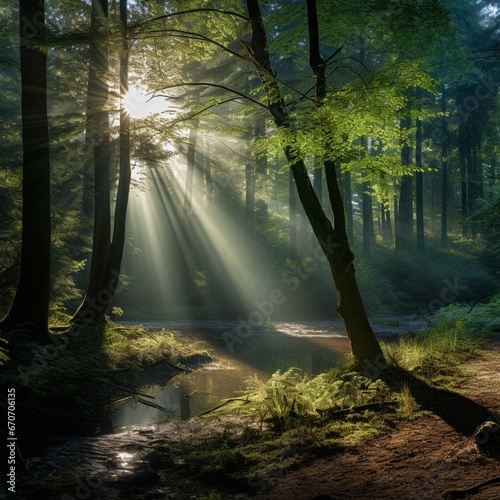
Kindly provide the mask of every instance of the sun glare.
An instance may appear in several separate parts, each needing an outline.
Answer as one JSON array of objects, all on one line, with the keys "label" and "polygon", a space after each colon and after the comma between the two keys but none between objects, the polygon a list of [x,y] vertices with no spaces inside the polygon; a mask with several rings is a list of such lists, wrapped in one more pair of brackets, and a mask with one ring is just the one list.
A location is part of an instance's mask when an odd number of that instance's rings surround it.
[{"label": "sun glare", "polygon": [[151,115],[165,111],[167,107],[165,99],[152,99],[140,90],[133,87],[129,89],[129,90],[124,99],[124,105],[131,118],[138,119],[144,118]]}]

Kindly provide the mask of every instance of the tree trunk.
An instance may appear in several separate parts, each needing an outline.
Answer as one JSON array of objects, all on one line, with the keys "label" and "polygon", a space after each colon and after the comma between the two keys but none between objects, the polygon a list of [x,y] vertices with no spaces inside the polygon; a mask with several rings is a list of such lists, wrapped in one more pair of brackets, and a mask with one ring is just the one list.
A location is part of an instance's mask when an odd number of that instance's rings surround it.
[{"label": "tree trunk", "polygon": [[127,0],[120,0],[120,16],[122,32],[122,50],[120,56],[120,113],[119,146],[120,157],[119,162],[119,174],[114,219],[113,232],[106,273],[101,284],[101,290],[106,290],[106,306],[101,314],[101,320],[105,319],[105,314],[115,295],[120,274],[125,240],[126,219],[131,179],[130,150],[130,116],[124,105],[125,99],[128,89],[129,45],[127,34]]},{"label": "tree trunk", "polygon": [[[313,230],[324,253],[328,260],[337,291],[338,301],[337,311],[343,322],[350,341],[353,357],[358,365],[371,363],[375,360],[383,360],[383,354],[370,326],[361,298],[356,280],[353,262],[354,256],[348,245],[343,201],[341,196],[334,161],[325,161],[325,170],[329,198],[333,213],[333,226],[327,217],[315,192],[303,160],[296,149],[287,144],[283,144],[284,152],[293,174],[300,199]],[[252,29],[252,43],[246,46],[267,92],[269,108],[277,127],[284,128],[289,127],[289,115],[278,83],[275,79],[269,56],[267,39],[260,12],[258,0],[246,0]],[[324,68],[319,52],[319,39],[317,25],[316,5],[314,1],[308,1],[308,12],[311,54],[311,66],[317,78],[317,95],[321,96],[325,89]]]},{"label": "tree trunk", "polygon": [[371,254],[371,250],[375,240],[372,198],[368,191],[369,191],[370,187],[368,182],[363,182],[362,187],[363,192],[362,195],[362,209],[363,231],[363,253],[368,256]]},{"label": "tree trunk", "polygon": [[382,234],[383,242],[386,244],[392,244],[393,240],[392,233],[391,221],[390,210],[388,205],[389,201],[381,204],[381,212]]},{"label": "tree trunk", "polygon": [[107,36],[102,34],[106,31],[108,15],[108,0],[92,0],[88,97],[88,105],[87,134],[93,153],[94,187],[94,218],[92,256],[86,295],[73,319],[88,322],[101,322],[108,304],[106,292],[102,287],[106,273],[110,251],[111,233],[110,184],[110,155],[109,114],[106,108],[108,93],[107,75],[109,64],[109,56],[107,46]]},{"label": "tree trunk", "polygon": [[465,219],[468,215],[468,209],[467,202],[468,198],[467,187],[467,177],[465,143],[465,135],[464,124],[462,120],[459,124],[459,166],[460,174],[461,196],[461,205],[462,227],[462,233],[464,237],[467,233],[467,227]]},{"label": "tree trunk", "polygon": [[442,114],[442,131],[444,139],[442,143],[442,150],[441,154],[442,158],[442,175],[441,198],[441,243],[446,243],[448,239],[447,221],[448,211],[448,181],[447,158],[448,153],[447,150],[447,131],[446,112],[447,108],[446,99],[446,88],[443,83],[442,88],[441,108]]},{"label": "tree trunk", "polygon": [[480,132],[478,124],[469,122],[467,129],[468,133],[467,147],[468,171],[468,178],[469,184],[468,188],[469,196],[469,210],[473,211],[476,207],[477,200],[481,198],[482,186],[482,181],[480,171]]},{"label": "tree trunk", "polygon": [[107,124],[103,130],[99,127],[104,124],[99,119],[99,114],[107,97],[107,87],[103,85],[105,77],[102,72],[107,71],[108,63],[108,56],[106,44],[102,37],[107,28],[108,9],[107,0],[91,0],[91,21],[89,51],[89,69],[87,95],[86,131],[85,146],[86,153],[83,168],[83,185],[82,208],[83,213],[90,219],[94,216],[95,188],[95,146],[103,134],[107,133]]},{"label": "tree trunk", "polygon": [[[411,245],[413,229],[413,211],[412,209],[413,179],[412,175],[403,175],[401,179],[398,216],[396,230],[396,250],[408,250]],[[402,148],[401,155],[401,162],[403,166],[408,166],[411,162],[411,150],[409,144],[405,143]],[[407,118],[401,121],[401,129],[408,130],[411,125],[411,119]]]},{"label": "tree trunk", "polygon": [[[416,207],[416,227],[417,249],[423,249],[425,244],[424,237],[424,221],[423,198],[423,171],[416,171],[416,197],[415,201]],[[422,158],[422,124],[420,119],[416,119],[416,133],[415,156],[416,167],[421,170],[423,165]],[[420,106],[421,93],[420,88],[417,88],[417,97],[418,103]]]},{"label": "tree trunk", "polygon": [[354,241],[354,226],[353,209],[352,198],[351,175],[351,171],[345,171],[344,176],[344,195],[346,216],[347,230],[348,236],[348,240],[352,245]]},{"label": "tree trunk", "polygon": [[[45,52],[36,47],[36,41],[45,24],[43,0],[20,0],[21,80],[23,171],[22,198],[22,240],[20,276],[14,300],[7,316],[0,326],[3,330],[23,326],[23,330],[27,331],[33,340],[42,343],[48,342],[48,325],[51,270],[51,226],[49,138],[47,112],[47,60]],[[39,22],[35,32],[26,24],[26,20],[35,19]]]}]

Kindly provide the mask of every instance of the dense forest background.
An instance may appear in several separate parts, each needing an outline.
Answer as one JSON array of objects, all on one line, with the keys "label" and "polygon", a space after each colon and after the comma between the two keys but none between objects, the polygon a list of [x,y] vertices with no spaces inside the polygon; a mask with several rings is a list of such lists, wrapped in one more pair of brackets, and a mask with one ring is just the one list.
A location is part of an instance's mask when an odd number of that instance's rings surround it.
[{"label": "dense forest background", "polygon": [[[28,288],[30,305],[49,289],[49,323],[84,315],[100,292],[103,305],[92,309],[96,315],[123,315],[124,319],[246,316],[265,301],[281,293],[268,317],[332,317],[335,291],[328,268],[300,202],[283,147],[290,148],[304,160],[312,184],[326,214],[331,216],[324,160],[333,162],[343,199],[348,234],[356,259],[356,271],[364,301],[369,311],[411,311],[425,316],[452,302],[470,302],[498,291],[500,209],[499,172],[499,10],[495,1],[317,1],[317,62],[311,61],[311,1],[260,2],[274,78],[287,110],[286,127],[279,127],[270,112],[274,99],[256,67],[257,55],[252,52],[247,8],[239,2],[173,1],[110,1],[48,0],[43,4],[24,0],[1,8],[0,109],[1,116],[0,225],[2,251],[0,263],[0,315],[7,315],[18,288]],[[46,91],[47,137],[43,135],[43,110],[31,108],[32,130],[21,129],[27,122],[21,99],[29,99],[22,76],[45,66],[47,85],[36,71],[32,86]],[[28,195],[24,160],[34,167]],[[23,200],[34,218],[23,226]],[[22,277],[21,260],[33,264]],[[319,82],[324,82],[324,93],[318,94]]]}]

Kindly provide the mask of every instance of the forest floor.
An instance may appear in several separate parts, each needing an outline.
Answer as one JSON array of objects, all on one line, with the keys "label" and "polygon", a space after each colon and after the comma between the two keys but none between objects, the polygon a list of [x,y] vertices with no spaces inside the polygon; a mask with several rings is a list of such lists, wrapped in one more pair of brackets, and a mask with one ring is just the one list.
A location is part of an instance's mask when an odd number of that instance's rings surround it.
[{"label": "forest floor", "polygon": [[[298,500],[331,499],[409,500],[443,498],[442,491],[466,489],[500,476],[500,440],[487,451],[479,451],[472,437],[474,430],[487,419],[500,422],[500,336],[487,345],[481,355],[467,362],[464,368],[470,376],[459,393],[474,404],[463,404],[464,399],[460,398],[443,401],[446,411],[438,405],[435,410],[423,417],[408,423],[381,437],[359,446],[326,458],[318,458],[312,463],[297,470],[285,472],[268,483],[266,489],[253,498],[276,500],[293,498]],[[456,493],[449,498],[473,498],[479,500],[498,500],[500,496],[500,480],[468,493]]]},{"label": "forest floor", "polygon": [[[257,478],[236,482],[228,480],[227,469],[216,475],[213,469],[202,477],[188,459],[181,461],[174,451],[180,442],[189,448],[206,448],[210,436],[217,432],[217,427],[231,422],[231,414],[208,421],[202,418],[169,422],[153,426],[132,426],[124,432],[93,437],[72,438],[45,450],[42,455],[27,459],[29,467],[18,475],[18,489],[12,497],[27,500],[73,498],[91,498],[95,500],[136,500],[169,499],[240,500],[247,499],[268,500],[338,500],[342,499],[381,500],[430,500],[442,498],[442,491],[449,489],[466,489],[500,476],[500,436],[494,435],[496,446],[478,449],[473,437],[475,429],[487,420],[500,420],[500,335],[461,368],[469,374],[457,392],[428,387],[424,392],[427,399],[421,403],[426,415],[395,427],[379,437],[335,451],[330,449],[327,456],[304,457],[304,461],[293,469],[261,474]],[[473,498],[479,500],[498,500],[500,496],[500,480],[477,489],[468,496],[457,494],[449,498]],[[5,490],[1,481],[0,498]]]}]

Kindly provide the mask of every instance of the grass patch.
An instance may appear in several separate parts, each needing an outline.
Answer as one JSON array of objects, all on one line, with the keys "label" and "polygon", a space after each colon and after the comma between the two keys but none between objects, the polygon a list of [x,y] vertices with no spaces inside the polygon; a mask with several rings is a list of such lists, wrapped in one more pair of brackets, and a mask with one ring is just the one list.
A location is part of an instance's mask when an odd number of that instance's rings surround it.
[{"label": "grass patch", "polygon": [[393,365],[401,368],[413,374],[431,385],[452,388],[457,386],[462,380],[465,375],[460,369],[460,365],[480,352],[481,347],[490,339],[494,333],[500,331],[500,299],[498,295],[488,304],[477,304],[471,311],[469,306],[461,305],[453,305],[439,311],[433,319],[433,325],[430,330],[407,336],[401,337],[397,343],[383,343],[382,347],[387,360]]},{"label": "grass patch", "polygon": [[164,330],[151,332],[141,327],[126,327],[112,324],[107,327],[102,348],[110,369],[117,369],[127,367],[140,367],[162,359],[166,359],[176,364],[181,359],[194,354],[203,353],[194,346],[184,344],[171,332]]}]

